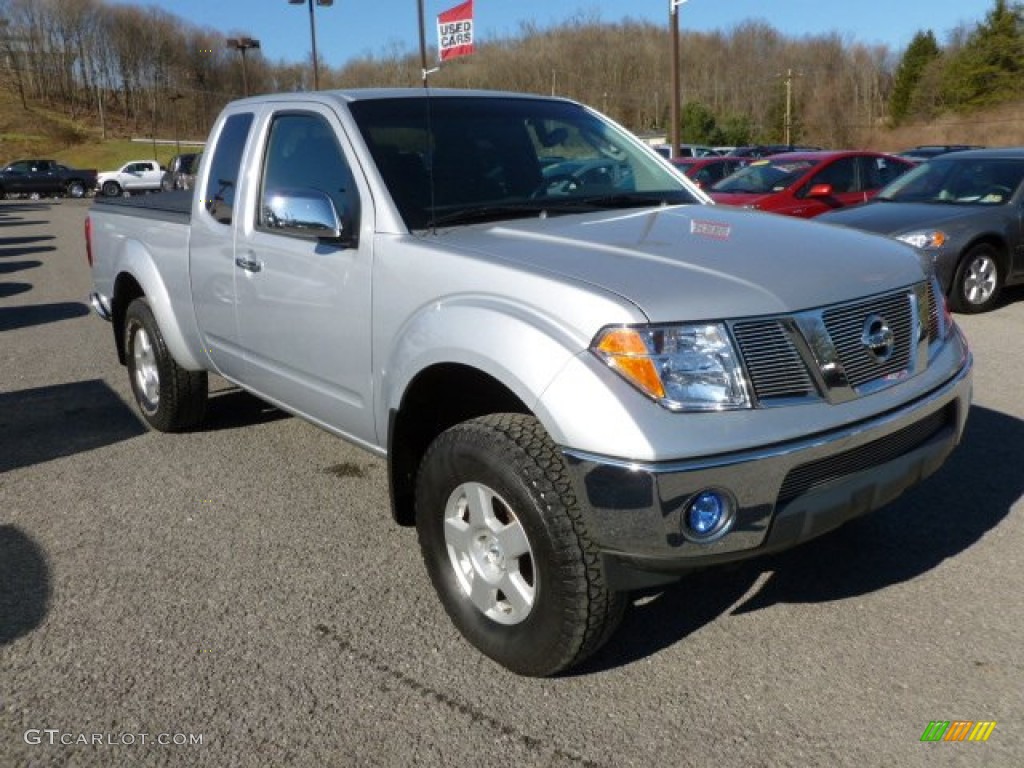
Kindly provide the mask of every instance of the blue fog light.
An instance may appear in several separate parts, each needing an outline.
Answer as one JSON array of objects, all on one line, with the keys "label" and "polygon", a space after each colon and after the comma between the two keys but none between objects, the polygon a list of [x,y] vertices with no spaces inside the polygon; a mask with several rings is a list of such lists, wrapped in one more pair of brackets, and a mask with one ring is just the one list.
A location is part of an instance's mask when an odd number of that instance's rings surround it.
[{"label": "blue fog light", "polygon": [[685,515],[685,523],[691,535],[695,538],[708,538],[723,531],[731,522],[731,504],[727,496],[717,491],[707,490],[698,494],[688,505]]}]

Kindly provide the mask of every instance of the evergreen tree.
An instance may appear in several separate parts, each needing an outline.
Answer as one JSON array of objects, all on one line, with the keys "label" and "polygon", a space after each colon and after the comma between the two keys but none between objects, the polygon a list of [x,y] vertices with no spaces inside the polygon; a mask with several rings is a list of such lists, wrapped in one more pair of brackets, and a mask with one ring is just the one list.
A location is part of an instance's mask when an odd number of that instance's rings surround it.
[{"label": "evergreen tree", "polygon": [[717,128],[715,117],[709,108],[701,102],[690,101],[683,106],[681,118],[681,133],[684,143],[710,144],[718,144],[720,132]]},{"label": "evergreen tree", "polygon": [[954,55],[945,69],[943,80],[943,94],[947,105],[958,110],[991,105],[1021,98],[1024,94],[1024,7],[1019,3],[1010,3],[1005,0],[996,0],[994,7],[969,36],[963,48]]},{"label": "evergreen tree", "polygon": [[932,31],[917,32],[904,53],[895,74],[889,105],[890,118],[893,124],[897,125],[907,118],[910,114],[915,92],[928,65],[939,57],[941,53]]}]

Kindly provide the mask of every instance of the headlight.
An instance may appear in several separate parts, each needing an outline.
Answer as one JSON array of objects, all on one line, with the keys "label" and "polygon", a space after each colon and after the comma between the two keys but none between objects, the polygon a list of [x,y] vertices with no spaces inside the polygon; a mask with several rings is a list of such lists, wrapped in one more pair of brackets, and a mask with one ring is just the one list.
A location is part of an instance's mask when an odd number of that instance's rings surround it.
[{"label": "headlight", "polygon": [[591,345],[592,351],[615,371],[643,393],[668,409],[683,411],[712,411],[729,409],[750,408],[750,403],[737,354],[724,326],[720,324],[614,327],[603,329]]},{"label": "headlight", "polygon": [[952,333],[955,326],[947,298],[942,290],[941,283],[936,275],[932,274],[930,278],[932,292],[934,301],[939,302],[939,315],[940,319],[939,334],[940,341],[946,341]]},{"label": "headlight", "polygon": [[946,233],[940,230],[921,230],[907,233],[897,236],[897,239],[918,248],[925,249],[936,249],[942,247],[948,239]]}]

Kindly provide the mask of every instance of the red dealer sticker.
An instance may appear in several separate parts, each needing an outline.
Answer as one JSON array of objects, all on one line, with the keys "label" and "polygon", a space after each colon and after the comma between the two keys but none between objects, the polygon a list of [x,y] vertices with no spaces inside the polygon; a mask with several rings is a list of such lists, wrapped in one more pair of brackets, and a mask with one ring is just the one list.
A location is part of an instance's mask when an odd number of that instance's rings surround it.
[{"label": "red dealer sticker", "polygon": [[728,239],[731,234],[731,225],[714,221],[693,219],[690,224],[690,228],[691,234],[722,240]]}]

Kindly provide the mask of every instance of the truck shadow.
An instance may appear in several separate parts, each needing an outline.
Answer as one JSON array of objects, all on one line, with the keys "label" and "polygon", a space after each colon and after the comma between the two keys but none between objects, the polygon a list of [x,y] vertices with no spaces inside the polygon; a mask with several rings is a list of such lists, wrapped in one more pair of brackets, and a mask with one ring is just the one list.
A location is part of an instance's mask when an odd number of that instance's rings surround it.
[{"label": "truck shadow", "polygon": [[211,393],[208,403],[206,416],[201,427],[201,431],[215,431],[239,428],[291,418],[291,415],[237,387],[227,389]]},{"label": "truck shadow", "polygon": [[694,574],[660,592],[639,596],[619,631],[602,651],[576,671],[582,675],[628,664],[673,645],[726,613],[741,614],[767,608],[780,603],[814,603],[840,600],[865,595],[917,577],[969,548],[1010,514],[1011,508],[1024,494],[1024,473],[1020,469],[1020,453],[1006,447],[1024,445],[1024,421],[978,406],[972,407],[963,441],[943,467],[922,484],[887,506],[793,550],[731,566],[708,569]]},{"label": "truck shadow", "polygon": [[22,390],[0,394],[0,473],[87,451],[144,434],[146,430],[122,400],[101,380],[91,380]]},{"label": "truck shadow", "polygon": [[37,260],[27,260],[25,261],[0,262],[0,274],[11,274],[42,266],[42,262]]},{"label": "truck shadow", "polygon": [[40,254],[53,252],[57,251],[55,246],[20,246],[16,247],[0,247],[0,258],[5,258]]},{"label": "truck shadow", "polygon": [[[47,304],[7,307],[0,307],[0,331],[4,331],[38,325],[85,316],[89,314],[89,309],[85,304],[77,302],[57,302]],[[2,291],[2,284],[0,284],[0,291]]]},{"label": "truck shadow", "polygon": [[0,647],[10,643],[39,626],[47,614],[51,592],[49,569],[45,553],[31,538],[12,525],[0,525]]},{"label": "truck shadow", "polygon": [[49,211],[51,207],[49,204],[27,201],[4,201],[0,200],[0,227],[5,226],[45,223],[45,221],[28,221],[20,220],[18,217],[30,212]]}]

